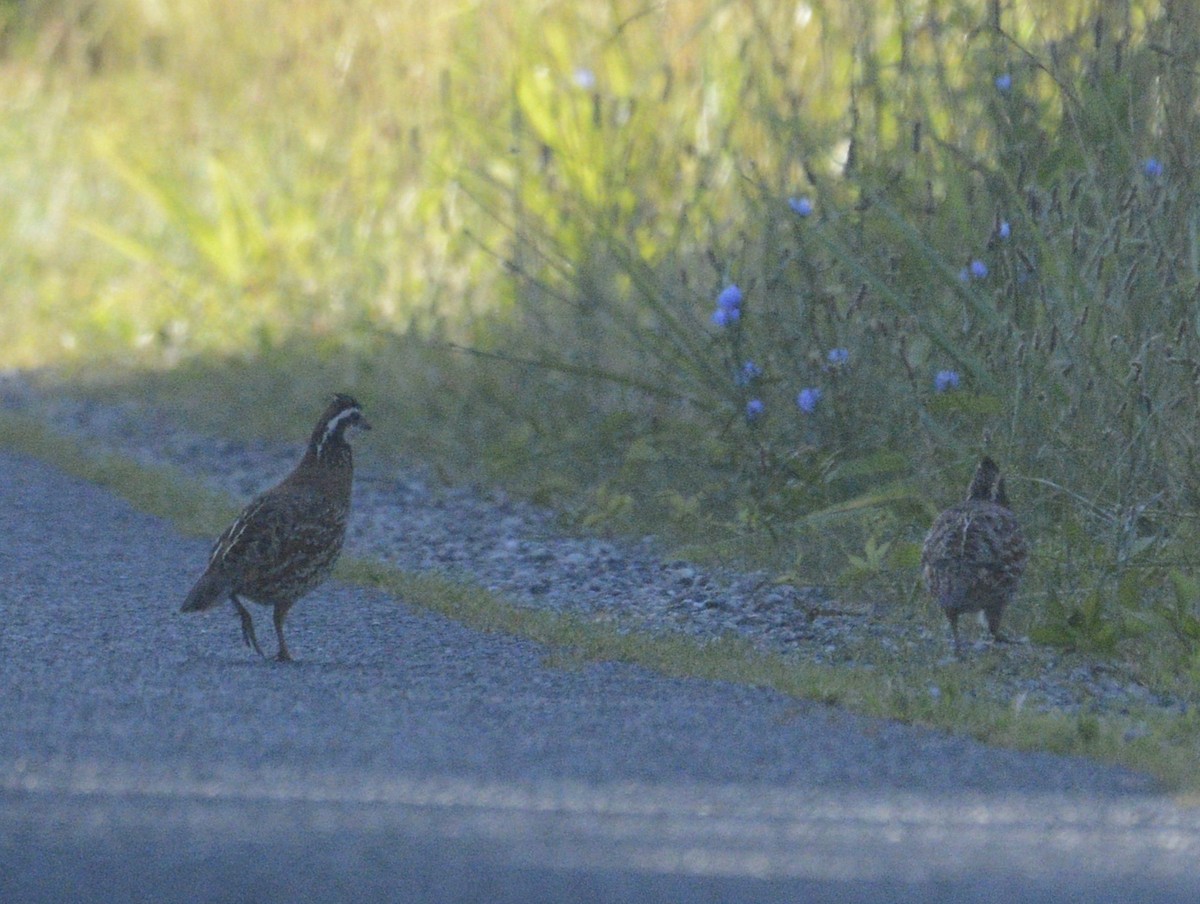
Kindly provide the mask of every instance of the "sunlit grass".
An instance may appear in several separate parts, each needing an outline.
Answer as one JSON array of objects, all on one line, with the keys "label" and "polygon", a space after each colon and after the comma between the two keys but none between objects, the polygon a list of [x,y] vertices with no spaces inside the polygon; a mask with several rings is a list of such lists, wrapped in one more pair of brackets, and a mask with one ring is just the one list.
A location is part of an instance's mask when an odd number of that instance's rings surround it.
[{"label": "sunlit grass", "polygon": [[[16,15],[0,77],[5,87],[2,194],[18,213],[6,223],[5,284],[19,286],[24,304],[5,304],[0,338],[6,358],[28,364],[107,354],[158,362],[207,351],[256,350],[291,335],[438,327],[462,337],[493,329],[479,315],[511,312],[519,291],[498,263],[534,273],[598,268],[594,291],[608,293],[605,256],[632,252],[650,264],[693,269],[711,252],[742,257],[753,250],[720,249],[722,234],[755,212],[744,182],[804,185],[810,165],[825,175],[843,138],[856,39],[884,65],[897,65],[899,22],[891,9],[727,4],[486,4],[216,2],[151,4],[113,1],[105,4],[42,3]],[[956,87],[968,80],[961,49],[923,44],[908,51],[910,64],[944,56]],[[898,141],[899,106],[881,105],[870,130],[877,140]],[[629,248],[604,248],[616,229]]]}]

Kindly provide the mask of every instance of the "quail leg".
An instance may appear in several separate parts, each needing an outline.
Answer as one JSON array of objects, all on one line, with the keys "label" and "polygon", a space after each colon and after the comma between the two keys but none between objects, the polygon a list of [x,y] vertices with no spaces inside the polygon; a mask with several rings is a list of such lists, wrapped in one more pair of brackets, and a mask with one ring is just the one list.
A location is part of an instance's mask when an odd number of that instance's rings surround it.
[{"label": "quail leg", "polygon": [[279,648],[275,659],[280,662],[288,662],[293,661],[286,644],[283,627],[290,605],[276,604],[273,613],[273,619],[278,641]]},{"label": "quail leg", "polygon": [[958,612],[947,612],[947,616],[950,626],[952,635],[955,657],[958,659],[963,659],[963,651],[958,629]]},{"label": "quail leg", "polygon": [[231,596],[231,600],[239,615],[241,622],[242,637],[245,644],[261,656],[264,656],[256,637],[252,618],[249,612],[236,596]]},{"label": "quail leg", "polygon": [[1000,630],[1000,623],[1002,612],[1003,611],[999,608],[985,610],[985,616],[988,628],[995,643],[1013,643],[1014,641]]}]

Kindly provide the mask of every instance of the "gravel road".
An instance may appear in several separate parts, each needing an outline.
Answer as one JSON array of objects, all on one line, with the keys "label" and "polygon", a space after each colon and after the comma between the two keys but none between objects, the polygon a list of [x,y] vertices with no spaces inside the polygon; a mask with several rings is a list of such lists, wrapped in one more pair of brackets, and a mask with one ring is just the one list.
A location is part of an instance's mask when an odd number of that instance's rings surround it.
[{"label": "gravel road", "polygon": [[1142,901],[1194,899],[1200,887],[1200,813],[1176,807],[1144,776],[1075,759],[990,749],[972,742],[728,684],[663,678],[624,663],[564,666],[536,643],[474,631],[377,593],[332,583],[297,605],[288,624],[298,663],[258,661],[241,646],[232,610],[183,617],[177,606],[207,555],[207,542],[180,538],[165,521],[138,513],[108,493],[24,457],[0,453],[0,840],[0,901],[267,901],[363,899],[418,901],[964,901],[1111,900],[1114,886]]}]

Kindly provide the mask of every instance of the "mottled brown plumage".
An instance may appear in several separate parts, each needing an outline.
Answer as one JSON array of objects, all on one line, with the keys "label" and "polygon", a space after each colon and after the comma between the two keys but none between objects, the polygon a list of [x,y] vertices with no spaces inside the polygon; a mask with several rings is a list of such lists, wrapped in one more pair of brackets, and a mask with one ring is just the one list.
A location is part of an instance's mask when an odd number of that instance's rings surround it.
[{"label": "mottled brown plumage", "polygon": [[956,654],[962,654],[957,622],[961,613],[983,611],[992,636],[999,641],[1007,640],[1000,632],[1001,615],[1015,594],[1027,560],[1027,545],[1018,521],[1010,510],[1003,479],[996,464],[985,455],[976,470],[965,501],[947,509],[936,519],[924,543],[922,558],[924,577],[929,590],[949,620]]},{"label": "mottled brown plumage", "polygon": [[337,394],[318,421],[302,460],[282,482],[253,499],[217,540],[206,569],[188,595],[181,610],[186,612],[207,610],[230,598],[240,618],[243,641],[262,656],[250,614],[240,598],[273,607],[273,621],[278,640],[277,660],[288,662],[291,658],[284,636],[283,623],[293,603],[327,579],[341,551],[349,512],[353,471],[352,452],[347,439],[355,430],[370,429],[358,403],[348,395]]}]

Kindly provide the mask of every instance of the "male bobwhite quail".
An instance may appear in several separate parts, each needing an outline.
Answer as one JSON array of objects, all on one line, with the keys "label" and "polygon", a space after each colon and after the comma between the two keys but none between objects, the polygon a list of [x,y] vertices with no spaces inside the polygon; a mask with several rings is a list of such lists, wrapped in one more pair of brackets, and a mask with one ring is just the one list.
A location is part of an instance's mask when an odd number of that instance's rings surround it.
[{"label": "male bobwhite quail", "polygon": [[1015,594],[1027,560],[1028,548],[1020,526],[1009,507],[1004,481],[996,464],[986,455],[980,462],[972,480],[966,500],[945,510],[935,521],[924,543],[921,560],[926,584],[949,620],[956,656],[962,653],[957,624],[958,616],[965,612],[983,611],[992,637],[998,641],[1007,640],[999,631],[1002,613]]},{"label": "male bobwhite quail", "polygon": [[188,594],[181,611],[187,612],[207,610],[230,598],[240,617],[243,641],[261,655],[252,619],[241,598],[273,607],[273,619],[278,641],[278,661],[291,660],[284,636],[283,623],[293,603],[327,579],[342,549],[349,512],[353,469],[352,452],[347,440],[354,431],[371,429],[356,401],[348,395],[336,394],[317,423],[302,460],[285,479],[250,502],[216,542],[205,571]]}]

